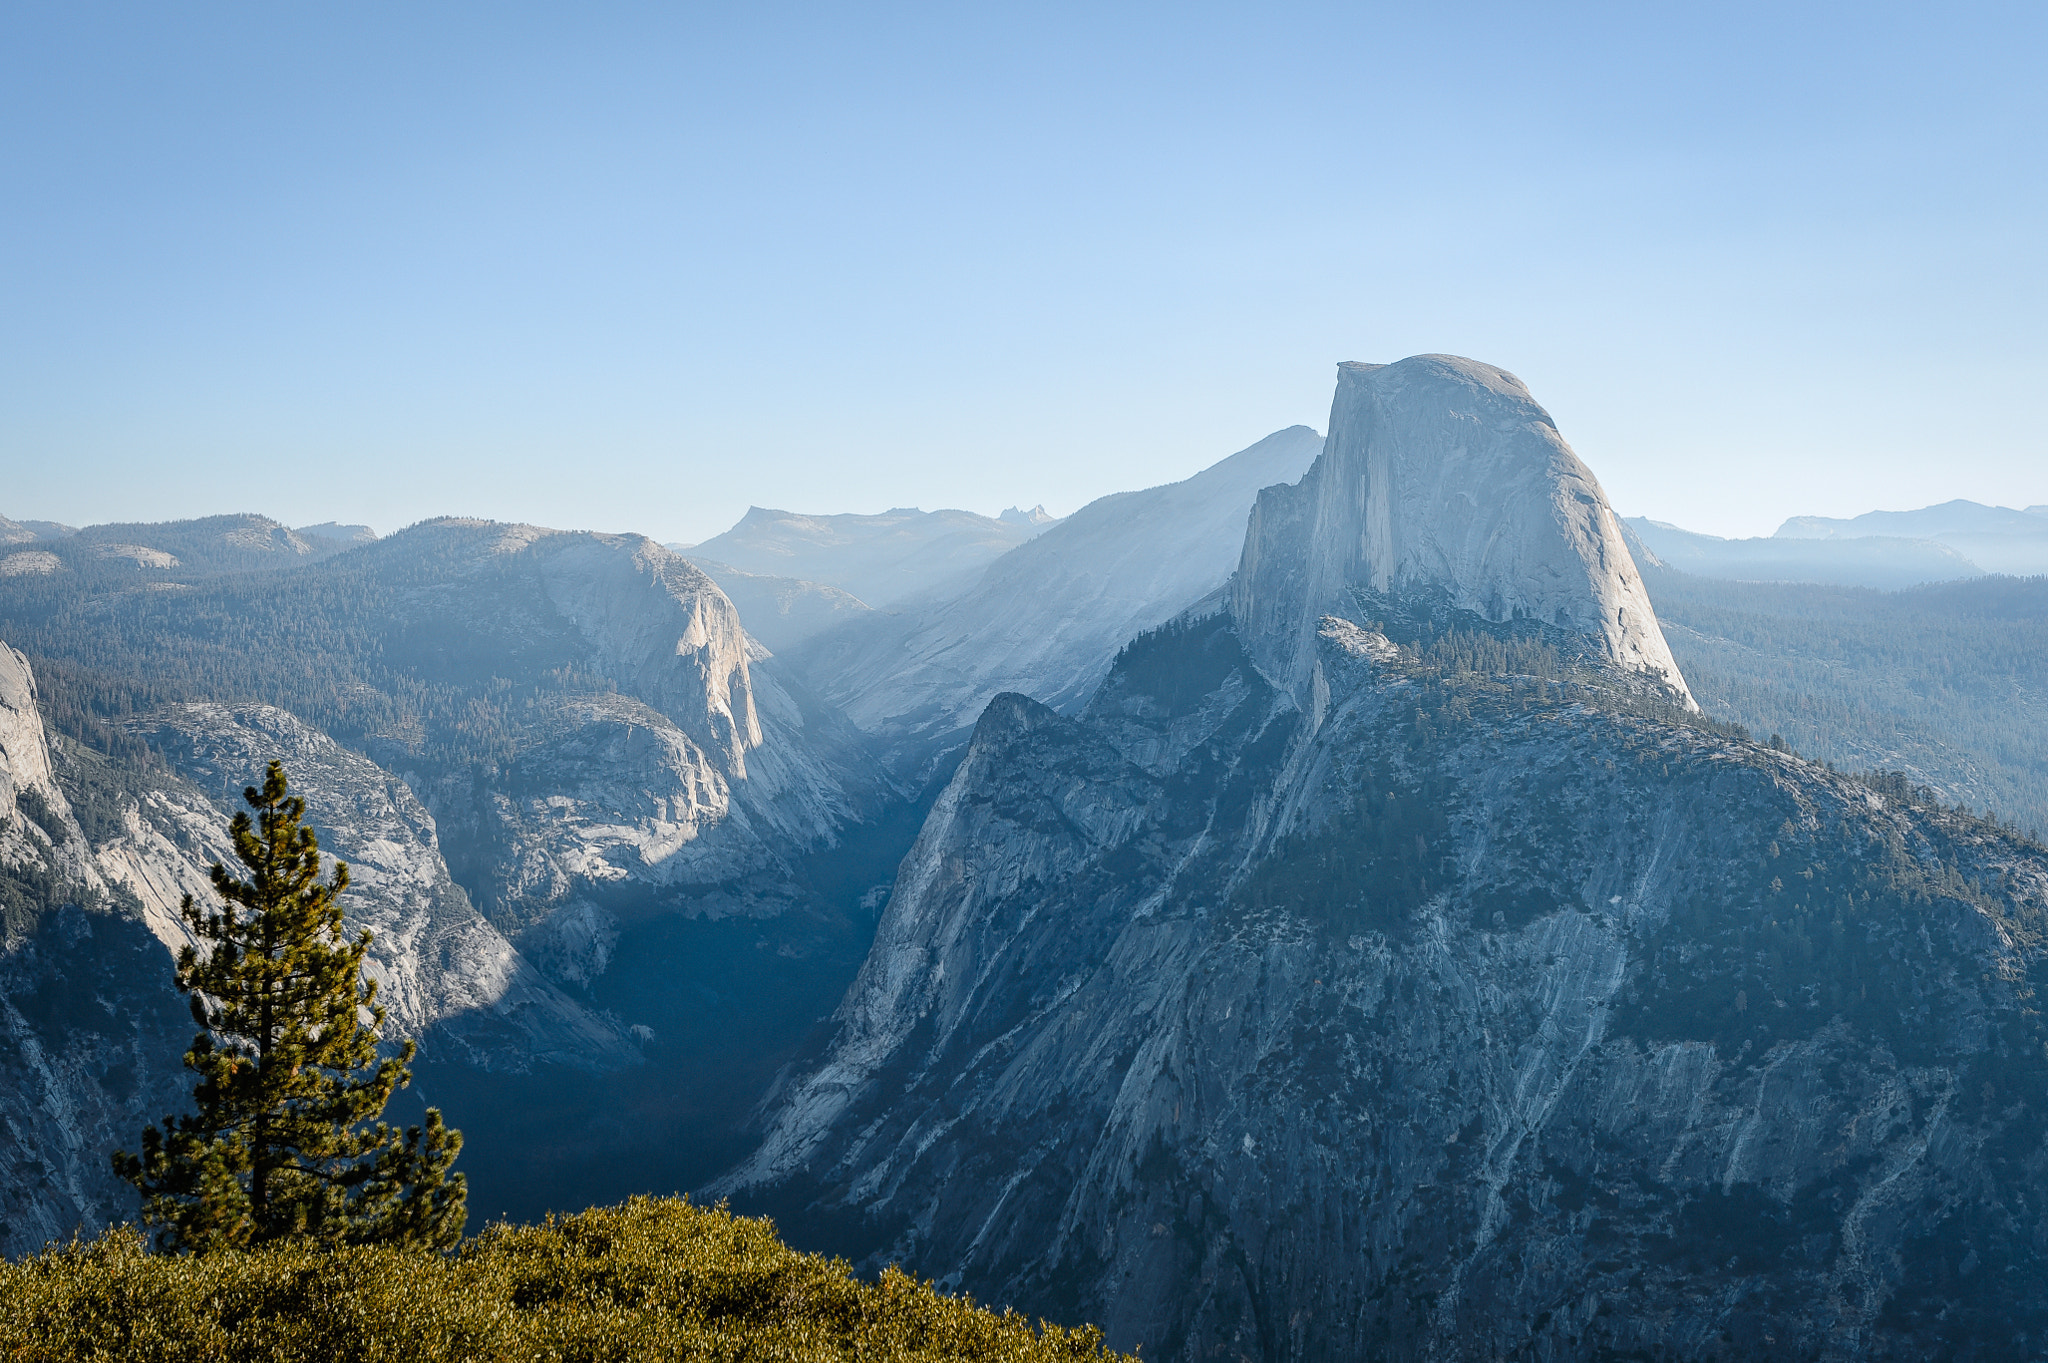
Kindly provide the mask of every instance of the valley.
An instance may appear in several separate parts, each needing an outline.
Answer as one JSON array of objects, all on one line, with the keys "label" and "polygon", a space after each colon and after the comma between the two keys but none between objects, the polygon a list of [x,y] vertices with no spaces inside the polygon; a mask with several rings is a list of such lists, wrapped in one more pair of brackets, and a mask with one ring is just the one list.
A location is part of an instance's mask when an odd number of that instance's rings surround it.
[{"label": "valley", "polygon": [[367,928],[390,1035],[421,1045],[401,1119],[432,1103],[466,1134],[473,1224],[682,1191],[773,1214],[790,1240],[1058,1320],[1099,1320],[1112,1347],[1177,1359],[2012,1356],[2048,1338],[2041,1256],[2048,1046],[2034,998],[2048,934],[2048,580],[1974,572],[1931,584],[1912,575],[1954,534],[2021,555],[2034,517],[1796,525],[1788,543],[1853,545],[1827,571],[1903,544],[1890,588],[1734,576],[1765,551],[1687,548],[1658,523],[1627,521],[1515,376],[1458,356],[1341,366],[1327,434],[1290,426],[1180,482],[1108,496],[1072,513],[809,515],[760,509],[704,545],[445,517],[385,535],[246,517],[93,527],[0,521],[0,1066],[0,1247],[12,1255],[134,1213],[105,1153],[179,1102],[190,1027],[167,965],[241,787],[282,757],[330,855],[350,863],[349,928]]}]

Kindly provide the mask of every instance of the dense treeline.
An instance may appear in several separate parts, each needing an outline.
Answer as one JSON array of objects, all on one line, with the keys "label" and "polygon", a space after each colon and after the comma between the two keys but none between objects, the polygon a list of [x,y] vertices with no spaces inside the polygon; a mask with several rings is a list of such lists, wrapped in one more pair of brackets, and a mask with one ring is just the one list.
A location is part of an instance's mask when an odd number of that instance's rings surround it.
[{"label": "dense treeline", "polygon": [[107,1359],[154,1363],[233,1359],[256,1363],[318,1363],[628,1359],[991,1361],[1022,1363],[1113,1359],[1093,1327],[1033,1326],[1012,1312],[994,1313],[892,1269],[871,1284],[853,1280],[844,1261],[795,1252],[779,1242],[770,1223],[676,1201],[644,1199],[528,1227],[494,1226],[450,1255],[376,1247],[323,1251],[288,1246],[194,1256],[151,1255],[131,1230],[0,1267],[0,1357],[47,1363]]},{"label": "dense treeline", "polygon": [[55,730],[125,761],[147,762],[146,749],[118,727],[121,720],[172,701],[257,701],[278,705],[348,743],[396,751],[431,766],[494,768],[553,731],[556,698],[612,687],[576,668],[581,649],[573,627],[548,612],[546,595],[525,579],[533,568],[515,557],[480,555],[460,530],[385,540],[320,562],[278,569],[219,572],[180,569],[150,572],[82,560],[79,572],[0,578],[0,638],[27,653],[35,668],[46,718]]},{"label": "dense treeline", "polygon": [[1699,701],[1710,713],[1762,733],[1776,733],[1801,754],[1851,768],[1902,770],[1954,801],[1999,813],[2037,834],[2048,829],[2048,578],[1989,577],[1893,592],[1809,584],[1732,582],[1649,568],[1644,575],[1671,648]]}]

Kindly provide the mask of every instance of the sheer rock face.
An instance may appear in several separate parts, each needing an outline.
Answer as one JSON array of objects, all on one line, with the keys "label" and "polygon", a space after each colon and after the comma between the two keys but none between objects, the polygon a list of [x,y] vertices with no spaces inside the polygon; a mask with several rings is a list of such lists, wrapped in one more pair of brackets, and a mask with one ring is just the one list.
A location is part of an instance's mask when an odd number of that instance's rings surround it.
[{"label": "sheer rock face", "polygon": [[746,777],[746,753],[762,745],[763,735],[755,707],[745,635],[736,609],[709,577],[680,556],[645,538],[564,533],[550,537],[532,549],[549,600],[590,644],[592,667],[674,718],[736,778]]},{"label": "sheer rock face", "polygon": [[61,797],[52,779],[43,724],[36,703],[34,678],[26,659],[12,648],[0,643],[0,803],[0,811],[11,817],[18,792],[29,791],[46,798]]},{"label": "sheer rock face", "polygon": [[1656,715],[1617,713],[1488,677],[1453,689],[1380,634],[1332,619],[1313,642],[1325,687],[1317,714],[1268,684],[1222,616],[1135,643],[1079,719],[1013,695],[995,699],[904,868],[828,1051],[782,1084],[758,1152],[715,1190],[755,1199],[794,1229],[811,1213],[867,1238],[840,1243],[1024,1310],[1104,1322],[1114,1345],[1172,1359],[1891,1358],[2023,1356],[2048,1332],[2048,1214],[2037,1197],[2048,1143],[2048,1060],[2030,995],[2047,979],[2048,854],[1967,817],[1901,805],[1814,764]]},{"label": "sheer rock face", "polygon": [[130,726],[168,759],[180,780],[156,781],[127,812],[127,834],[98,846],[99,865],[136,895],[152,928],[174,950],[186,937],[177,909],[184,893],[211,899],[206,867],[217,861],[241,873],[225,830],[246,786],[259,783],[267,762],[281,759],[319,837],[324,861],[346,861],[352,886],[343,898],[346,931],[374,934],[364,973],[377,982],[388,1036],[419,1038],[430,1053],[442,1051],[483,1068],[522,1072],[541,1062],[602,1069],[633,1063],[636,1055],[615,1026],[596,1018],[550,983],[472,905],[441,857],[435,820],[404,781],[273,706],[193,704],[170,707]]},{"label": "sheer rock face", "polygon": [[1581,634],[1599,660],[1685,690],[1612,510],[1598,484],[1517,378],[1487,364],[1451,356],[1417,356],[1391,365],[1341,364],[1325,450],[1301,483],[1264,490],[1255,506],[1230,600],[1249,649],[1264,673],[1303,699],[1310,683],[1317,623],[1325,614],[1355,618],[1357,589],[1397,600],[1418,597],[1497,621],[1532,620]]},{"label": "sheer rock face", "polygon": [[609,685],[577,694],[555,692],[532,712],[518,749],[491,779],[426,777],[420,794],[437,812],[451,860],[485,912],[557,980],[583,987],[607,969],[621,916],[682,912],[713,917],[780,914],[795,900],[792,866],[880,807],[893,792],[847,723],[816,702],[751,642],[732,603],[711,578],[683,557],[645,538],[450,519],[404,530],[361,551],[397,558],[393,574],[429,564],[434,579],[401,607],[402,628],[469,666],[509,667],[540,638],[547,656]]},{"label": "sheer rock face", "polygon": [[113,1175],[107,1152],[134,1145],[143,1125],[182,1103],[188,1090],[179,1059],[191,1038],[191,1021],[171,982],[170,962],[141,919],[114,902],[60,783],[36,701],[35,678],[22,656],[0,642],[0,921],[0,1254],[18,1255],[137,1212],[133,1190]]},{"label": "sheer rock face", "polygon": [[54,773],[48,737],[37,702],[37,689],[33,672],[24,656],[0,640],[0,865],[46,876],[87,896],[104,895],[106,888],[74,813]]}]

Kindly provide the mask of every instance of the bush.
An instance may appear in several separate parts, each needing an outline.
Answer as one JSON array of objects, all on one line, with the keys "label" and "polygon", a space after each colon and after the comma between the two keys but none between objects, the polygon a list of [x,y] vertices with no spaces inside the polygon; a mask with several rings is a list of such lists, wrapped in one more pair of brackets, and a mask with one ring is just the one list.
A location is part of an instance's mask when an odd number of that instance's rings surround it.
[{"label": "bush", "polygon": [[670,1199],[638,1199],[528,1227],[495,1225],[448,1255],[371,1245],[324,1250],[285,1246],[195,1255],[154,1255],[129,1227],[0,1267],[0,1358],[44,1363],[77,1360],[171,1363],[230,1360],[270,1363],[432,1363],[439,1360],[731,1360],[1003,1360],[1008,1363],[1111,1359],[1094,1327],[1031,1326],[1013,1311],[996,1314],[891,1268],[874,1284],[854,1281],[845,1261],[791,1251],[768,1222]]}]

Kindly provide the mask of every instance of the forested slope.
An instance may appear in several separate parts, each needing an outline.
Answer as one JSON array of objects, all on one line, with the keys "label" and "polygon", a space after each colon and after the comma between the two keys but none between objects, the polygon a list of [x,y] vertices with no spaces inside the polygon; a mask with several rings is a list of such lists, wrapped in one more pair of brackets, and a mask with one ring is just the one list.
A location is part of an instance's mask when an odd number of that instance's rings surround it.
[{"label": "forested slope", "polygon": [[1797,752],[1853,769],[1900,769],[1952,800],[2001,815],[2037,833],[2048,828],[2048,578],[1987,577],[1893,592],[1810,584],[1721,581],[1648,567],[1643,574],[1671,648],[1699,701],[1709,712],[1763,734],[1778,733]]}]

